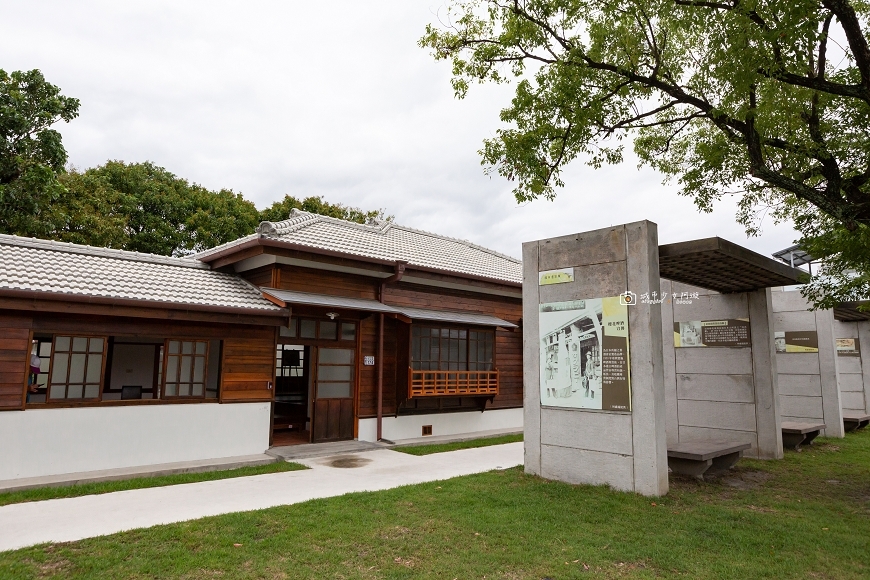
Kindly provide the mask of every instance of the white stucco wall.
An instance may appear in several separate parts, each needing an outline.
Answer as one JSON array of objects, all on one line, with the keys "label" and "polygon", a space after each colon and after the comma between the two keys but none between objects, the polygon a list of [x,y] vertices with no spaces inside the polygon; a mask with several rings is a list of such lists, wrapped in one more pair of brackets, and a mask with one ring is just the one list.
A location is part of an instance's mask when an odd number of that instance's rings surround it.
[{"label": "white stucco wall", "polygon": [[208,404],[152,405],[50,409],[33,409],[0,413],[0,480],[12,479],[184,461],[198,460],[263,453],[268,447],[270,403]]},{"label": "white stucco wall", "polygon": [[[465,412],[403,416],[395,417],[391,416],[383,418],[382,429],[383,438],[393,441],[422,437],[422,425],[432,425],[433,429],[432,436],[439,436],[472,434],[476,432],[499,429],[512,429],[521,430],[523,426],[523,408],[507,409],[488,410],[484,412]],[[358,440],[376,441],[377,419],[359,419]]]}]

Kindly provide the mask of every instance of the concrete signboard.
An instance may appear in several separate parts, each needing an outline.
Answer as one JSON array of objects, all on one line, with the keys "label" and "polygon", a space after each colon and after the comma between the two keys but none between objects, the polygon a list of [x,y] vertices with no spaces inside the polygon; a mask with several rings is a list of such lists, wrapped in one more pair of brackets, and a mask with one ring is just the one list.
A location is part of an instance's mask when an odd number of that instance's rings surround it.
[{"label": "concrete signboard", "polygon": [[605,484],[623,490],[654,496],[667,494],[668,484],[660,301],[637,298],[657,295],[659,288],[657,228],[651,221],[631,224],[528,243],[523,245],[524,393],[525,471],[570,483]]}]

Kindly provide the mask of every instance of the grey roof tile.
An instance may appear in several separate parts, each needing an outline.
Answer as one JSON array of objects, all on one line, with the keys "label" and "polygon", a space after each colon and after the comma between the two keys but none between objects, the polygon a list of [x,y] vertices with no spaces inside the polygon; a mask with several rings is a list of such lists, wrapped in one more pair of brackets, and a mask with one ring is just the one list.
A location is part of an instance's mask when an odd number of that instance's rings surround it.
[{"label": "grey roof tile", "polygon": [[[386,221],[359,224],[293,209],[289,219],[278,222],[263,222],[258,229],[259,236],[300,246],[387,261],[406,261],[410,266],[414,266],[514,283],[522,283],[522,265],[520,260],[465,241],[406,227]],[[206,260],[210,255],[256,237],[250,236],[203,252],[193,257]]]},{"label": "grey roof tile", "polygon": [[197,260],[153,255],[5,235],[0,235],[0,292],[5,289],[160,302],[191,306],[203,305],[281,313],[281,309],[264,298],[257,288],[239,277],[211,270],[208,265]]}]

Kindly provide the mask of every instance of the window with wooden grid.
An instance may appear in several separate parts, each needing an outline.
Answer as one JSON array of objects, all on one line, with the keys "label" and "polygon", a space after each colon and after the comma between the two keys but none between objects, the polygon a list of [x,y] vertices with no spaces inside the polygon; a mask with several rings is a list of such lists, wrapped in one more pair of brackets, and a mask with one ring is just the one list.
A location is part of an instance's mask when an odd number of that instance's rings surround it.
[{"label": "window with wooden grid", "polygon": [[165,364],[164,362],[163,393],[164,398],[176,398],[181,397],[202,398],[205,394],[206,374],[208,351],[208,341],[170,339],[166,341],[164,352]]},{"label": "window with wooden grid", "polygon": [[100,400],[104,373],[104,366],[107,341],[107,337],[97,337],[56,335],[53,342],[48,397],[48,401],[77,400]]},{"label": "window with wooden grid", "polygon": [[413,370],[493,370],[494,342],[494,335],[493,331],[422,326],[414,325],[412,329],[412,342],[411,365]]}]

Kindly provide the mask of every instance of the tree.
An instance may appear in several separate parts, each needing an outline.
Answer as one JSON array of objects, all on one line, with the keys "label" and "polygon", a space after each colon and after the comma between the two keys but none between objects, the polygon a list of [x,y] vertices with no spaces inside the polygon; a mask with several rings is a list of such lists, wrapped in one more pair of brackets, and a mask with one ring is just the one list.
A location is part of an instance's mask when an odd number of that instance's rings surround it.
[{"label": "tree", "polygon": [[37,213],[37,221],[42,224],[41,237],[71,242],[165,255],[183,255],[204,250],[253,233],[261,220],[277,221],[288,219],[293,208],[363,223],[368,218],[384,218],[382,211],[365,211],[340,204],[331,204],[318,197],[310,197],[300,201],[290,196],[259,212],[254,205],[240,194],[227,189],[215,191],[191,183],[152,163],[125,163],[121,161],[110,161],[105,164],[82,172],[72,168],[59,178],[61,189],[54,202]]},{"label": "tree", "polygon": [[67,157],[60,134],[51,128],[58,121],[68,122],[77,117],[80,103],[77,99],[61,95],[59,88],[47,82],[39,70],[7,73],[0,68],[0,232],[23,235],[41,235],[46,227],[35,217],[63,192],[56,175],[63,172]]},{"label": "tree", "polygon": [[452,0],[441,27],[429,26],[419,44],[432,49],[435,58],[452,61],[454,93],[462,99],[473,82],[505,82],[518,79],[512,104],[501,112],[501,119],[511,126],[485,142],[481,154],[486,169],[516,181],[515,195],[518,201],[555,196],[564,166],[581,156],[593,167],[623,161],[623,140],[631,139],[640,162],[678,180],[682,194],[692,197],[701,211],[708,211],[726,194],[740,195],[738,219],[751,235],[759,232],[760,218],[766,211],[777,220],[793,220],[803,235],[801,242],[830,264],[804,292],[819,304],[870,295],[868,232],[870,225],[870,50],[866,36],[870,5],[862,0]]},{"label": "tree", "polygon": [[392,221],[393,216],[386,216],[383,209],[366,211],[355,207],[351,207],[340,204],[332,204],[326,201],[321,197],[308,197],[301,200],[286,194],[283,200],[274,202],[270,207],[260,211],[260,220],[265,221],[279,221],[288,219],[292,209],[298,209],[309,212],[359,223],[364,223],[370,219],[387,220]]},{"label": "tree", "polygon": [[152,163],[125,163],[121,161],[109,161],[104,165],[81,172],[73,169],[60,180],[66,190],[51,207],[38,215],[53,226],[47,238],[163,255],[182,255],[203,250],[238,238],[253,232],[259,222],[256,207],[241,195],[225,189],[215,192],[176,176],[167,170]]}]

